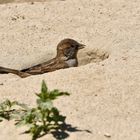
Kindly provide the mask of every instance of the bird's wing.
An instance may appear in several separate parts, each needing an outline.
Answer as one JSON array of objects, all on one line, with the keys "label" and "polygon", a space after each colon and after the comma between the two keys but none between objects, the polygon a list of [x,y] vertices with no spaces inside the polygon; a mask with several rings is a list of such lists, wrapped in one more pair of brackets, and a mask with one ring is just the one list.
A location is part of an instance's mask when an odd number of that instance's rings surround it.
[{"label": "bird's wing", "polygon": [[33,75],[40,74],[53,71],[60,69],[67,68],[68,67],[66,63],[65,64],[63,60],[63,62],[58,60],[54,58],[54,59],[48,61],[44,63],[37,65],[21,71],[21,72],[25,72]]}]

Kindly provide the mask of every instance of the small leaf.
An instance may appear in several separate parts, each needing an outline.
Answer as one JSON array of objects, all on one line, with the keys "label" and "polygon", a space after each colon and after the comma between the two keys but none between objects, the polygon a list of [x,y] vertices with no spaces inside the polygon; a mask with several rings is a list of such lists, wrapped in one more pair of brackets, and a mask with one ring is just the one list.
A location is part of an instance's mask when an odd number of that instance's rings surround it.
[{"label": "small leaf", "polygon": [[52,110],[51,110],[54,115],[59,115],[59,112],[57,108],[53,107]]},{"label": "small leaf", "polygon": [[6,104],[9,108],[10,107],[12,106],[12,102],[11,101],[7,99],[5,102],[5,106]]},{"label": "small leaf", "polygon": [[66,117],[59,114],[59,111],[57,110],[58,109],[53,107],[50,114],[47,118],[48,121],[50,122],[54,121],[56,123],[60,122],[64,122]]},{"label": "small leaf", "polygon": [[49,95],[49,98],[53,100],[60,96],[67,95],[67,96],[70,95],[69,93],[65,92],[58,92],[60,91],[56,89],[52,91],[51,91]]},{"label": "small leaf", "polygon": [[41,132],[43,129],[43,128],[39,126],[36,126],[32,128],[32,133],[33,135],[32,140],[36,140],[39,136]]},{"label": "small leaf", "polygon": [[47,93],[48,91],[48,89],[44,80],[42,82],[41,92],[43,93]]},{"label": "small leaf", "polygon": [[44,80],[42,82],[41,93],[37,94],[36,92],[36,94],[42,101],[46,101],[48,98],[49,94],[48,89]]},{"label": "small leaf", "polygon": [[41,97],[40,94],[42,93],[37,94],[39,93],[34,93],[37,95],[35,96]]},{"label": "small leaf", "polygon": [[51,110],[53,106],[53,105],[52,101],[48,99],[46,102],[42,102],[41,100],[37,100],[39,107],[43,110],[48,110],[46,109]]}]

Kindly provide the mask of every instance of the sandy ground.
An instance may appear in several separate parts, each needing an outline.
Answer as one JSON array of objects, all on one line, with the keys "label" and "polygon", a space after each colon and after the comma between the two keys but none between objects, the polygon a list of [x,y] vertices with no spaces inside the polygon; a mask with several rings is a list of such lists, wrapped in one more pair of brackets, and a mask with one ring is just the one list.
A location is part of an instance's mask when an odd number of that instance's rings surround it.
[{"label": "sandy ground", "polygon": [[[87,133],[86,131],[76,132],[70,132],[67,140],[140,140],[140,1],[138,0],[81,0],[70,0],[60,1],[54,0],[49,2],[21,3],[9,3],[0,5],[0,66],[2,66],[19,69],[25,68],[45,61],[55,56],[57,43],[64,38],[72,38],[82,43],[86,44],[86,48],[80,52],[78,56],[80,65],[79,67],[62,70],[22,79],[15,75],[11,74],[0,75],[0,86],[0,100],[2,101],[7,98],[24,102],[30,105],[34,105],[36,97],[35,97],[34,93],[40,91],[40,84],[43,78],[47,83],[48,87],[51,89],[57,88],[71,93],[71,97],[62,97],[55,103],[61,111],[61,113],[67,116],[66,122],[81,130],[89,130],[93,133]],[[0,140],[29,140],[32,138],[28,135],[22,135],[19,133],[23,132],[24,128],[15,128],[14,122],[4,122],[0,123]],[[51,135],[47,135],[39,139],[42,140],[52,140],[54,139]]]}]

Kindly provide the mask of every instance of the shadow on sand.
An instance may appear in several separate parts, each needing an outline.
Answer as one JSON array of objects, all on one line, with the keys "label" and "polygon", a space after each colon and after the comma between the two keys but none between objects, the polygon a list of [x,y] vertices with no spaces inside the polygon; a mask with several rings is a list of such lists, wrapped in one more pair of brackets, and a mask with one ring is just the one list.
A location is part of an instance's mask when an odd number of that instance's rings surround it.
[{"label": "shadow on sand", "polygon": [[[60,123],[59,128],[56,129],[56,128],[53,130],[49,132],[45,132],[42,134],[37,135],[32,137],[32,140],[36,140],[48,134],[52,134],[55,139],[58,140],[62,140],[67,138],[71,135],[68,133],[79,132],[85,132],[91,134],[92,134],[92,132],[88,130],[83,130],[76,128],[78,127],[74,127],[70,124],[66,124],[65,122],[61,124]],[[20,134],[28,134],[29,132],[30,131],[26,131],[22,133]]]},{"label": "shadow on sand", "polygon": [[[62,123],[64,124],[61,124],[59,128],[54,130],[55,131],[50,132],[53,136],[55,138],[58,140],[60,140],[65,139],[69,137],[69,133],[76,132],[80,132],[93,133],[91,131],[87,130],[81,130],[76,127],[74,127],[70,124]],[[47,133],[43,133],[45,134],[40,135],[38,138],[45,136]]]}]

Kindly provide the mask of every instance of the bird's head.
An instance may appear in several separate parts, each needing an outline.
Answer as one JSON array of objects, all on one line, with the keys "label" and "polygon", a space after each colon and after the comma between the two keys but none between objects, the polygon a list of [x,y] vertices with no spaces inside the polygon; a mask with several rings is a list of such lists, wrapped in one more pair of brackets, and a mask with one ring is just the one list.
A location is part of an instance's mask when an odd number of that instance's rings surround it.
[{"label": "bird's head", "polygon": [[85,45],[83,44],[81,44],[76,41],[72,39],[65,39],[61,41],[57,46],[57,57],[65,57],[66,59],[67,60],[77,58],[77,56],[78,50],[83,49]]}]

